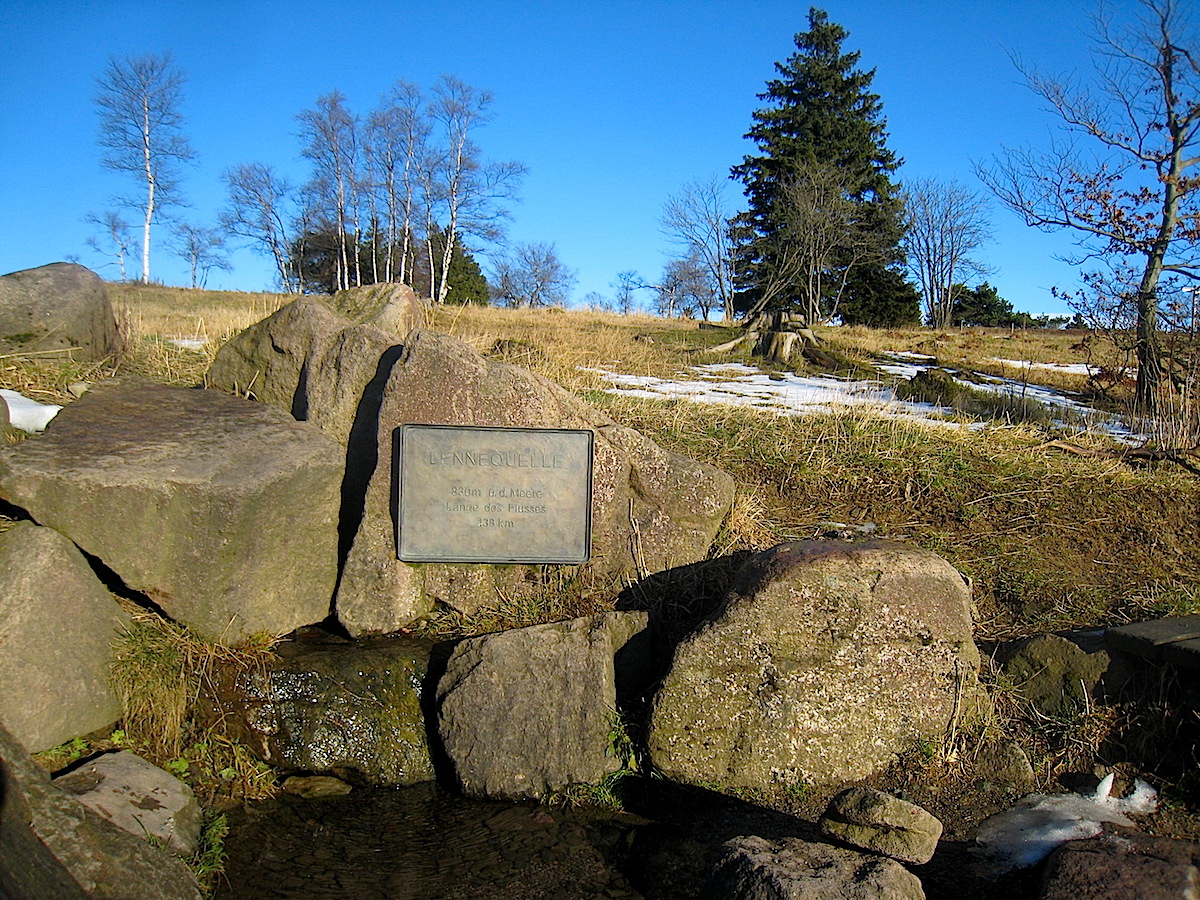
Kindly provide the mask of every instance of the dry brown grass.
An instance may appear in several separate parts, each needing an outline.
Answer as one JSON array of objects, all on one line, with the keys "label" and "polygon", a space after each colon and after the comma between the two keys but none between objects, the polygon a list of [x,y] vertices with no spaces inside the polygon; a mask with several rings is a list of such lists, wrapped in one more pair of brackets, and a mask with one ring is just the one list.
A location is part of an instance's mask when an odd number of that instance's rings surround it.
[{"label": "dry brown grass", "polygon": [[573,390],[601,387],[602,380],[585,370],[594,368],[609,369],[626,374],[667,377],[698,363],[715,361],[701,352],[729,338],[726,329],[700,329],[695,322],[662,319],[643,315],[626,316],[588,311],[509,309],[471,306],[434,309],[430,326],[457,336],[485,355],[492,355],[536,371]]},{"label": "dry brown grass", "polygon": [[[122,283],[109,285],[110,295],[125,344],[121,358],[110,365],[112,373],[136,374],[160,382],[179,385],[199,385],[219,349],[229,338],[272,313],[296,297],[282,294],[250,294]],[[204,342],[200,348],[177,345],[176,340]]]}]

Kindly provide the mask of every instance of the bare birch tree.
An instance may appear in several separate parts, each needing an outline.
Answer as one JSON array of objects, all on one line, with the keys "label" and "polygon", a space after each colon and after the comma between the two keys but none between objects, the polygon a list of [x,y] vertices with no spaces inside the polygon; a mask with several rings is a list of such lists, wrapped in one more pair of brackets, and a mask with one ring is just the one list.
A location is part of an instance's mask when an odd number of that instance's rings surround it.
[{"label": "bare birch tree", "polygon": [[298,115],[305,144],[301,154],[312,162],[314,172],[308,195],[320,202],[319,208],[313,211],[318,219],[325,218],[327,227],[333,231],[338,247],[338,268],[335,286],[341,290],[361,283],[358,231],[356,227],[359,167],[358,120],[347,108],[344,95],[336,91],[318,97],[315,108],[303,111]]},{"label": "bare birch tree", "polygon": [[937,328],[949,328],[953,315],[956,289],[972,277],[989,273],[989,269],[972,256],[991,236],[986,203],[979,195],[953,181],[944,182],[933,179],[920,179],[906,185],[905,225],[906,232],[901,245],[907,256],[909,268],[923,295],[928,323]]},{"label": "bare birch tree", "polygon": [[399,80],[385,96],[380,106],[368,118],[368,156],[377,188],[383,195],[386,214],[385,244],[387,249],[382,280],[409,283],[412,277],[410,267],[421,188],[425,181],[419,168],[427,161],[427,146],[431,129],[424,112],[424,101],[420,87]]},{"label": "bare birch tree", "polygon": [[127,278],[125,259],[129,251],[130,236],[129,225],[116,210],[108,210],[103,214],[91,214],[87,217],[87,221],[101,227],[105,231],[112,249],[103,248],[99,239],[93,236],[87,239],[86,244],[99,252],[105,253],[110,252],[114,254],[119,268],[121,281],[125,282]]},{"label": "bare birch tree", "polygon": [[101,161],[106,169],[131,174],[145,187],[140,198],[124,197],[121,203],[142,212],[142,283],[149,283],[152,228],[162,208],[179,201],[180,167],[195,157],[183,131],[182,100],[183,74],[174,64],[169,53],[111,59],[103,74],[97,80],[98,92],[95,99],[101,118],[98,142],[105,152]]},{"label": "bare birch tree", "polygon": [[175,253],[186,261],[189,267],[190,288],[205,287],[209,273],[215,268],[227,271],[232,268],[224,253],[225,241],[222,233],[219,229],[193,225],[185,222],[179,222],[172,227],[173,239],[170,246]]},{"label": "bare birch tree", "polygon": [[664,233],[685,249],[685,258],[698,261],[707,270],[710,283],[714,288],[726,323],[734,319],[731,246],[729,228],[731,215],[726,194],[728,179],[713,175],[706,179],[699,179],[685,186],[680,193],[669,198],[664,205],[661,221]]},{"label": "bare birch tree", "polygon": [[280,287],[286,292],[299,291],[300,285],[292,264],[288,206],[292,201],[292,187],[287,180],[277,175],[270,166],[262,163],[248,163],[231,167],[224,174],[229,196],[229,205],[219,218],[219,225],[229,234],[246,239],[260,252],[271,256],[275,264]]},{"label": "bare birch tree", "polygon": [[434,261],[440,271],[434,298],[439,303],[444,302],[448,288],[447,277],[455,243],[465,234],[487,241],[495,241],[501,233],[501,226],[508,213],[501,201],[513,198],[526,168],[517,162],[484,162],[473,139],[474,132],[490,120],[491,92],[478,90],[451,76],[443,76],[434,88],[429,116],[441,127],[442,151],[438,156],[436,188],[430,192],[441,204],[445,217],[442,229],[446,236],[440,260]]},{"label": "bare birch tree", "polygon": [[1030,89],[1047,102],[1068,135],[1081,137],[1093,152],[1086,155],[1073,140],[1053,143],[1048,151],[1010,150],[991,167],[977,172],[1003,203],[1018,213],[1029,225],[1045,230],[1067,229],[1077,237],[1081,252],[1069,261],[1078,265],[1101,263],[1102,270],[1083,273],[1090,294],[1075,297],[1081,310],[1124,307],[1132,320],[1138,366],[1135,406],[1148,415],[1158,410],[1164,370],[1159,338],[1160,294],[1177,291],[1180,282],[1200,283],[1200,179],[1192,173],[1200,162],[1200,47],[1195,22],[1185,18],[1190,7],[1176,0],[1141,0],[1139,21],[1126,27],[1118,26],[1112,10],[1102,7],[1095,21],[1095,81],[1090,87],[1070,77],[1052,77],[1018,63]]}]

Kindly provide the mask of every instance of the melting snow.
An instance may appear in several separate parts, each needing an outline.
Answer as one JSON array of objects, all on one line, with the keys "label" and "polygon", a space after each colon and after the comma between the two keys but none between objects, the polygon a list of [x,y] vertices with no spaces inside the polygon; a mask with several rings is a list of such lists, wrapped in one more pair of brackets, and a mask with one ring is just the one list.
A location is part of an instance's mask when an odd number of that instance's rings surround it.
[{"label": "melting snow", "polygon": [[1021,368],[1039,368],[1066,374],[1090,375],[1098,371],[1099,367],[1083,364],[1037,363],[1029,361],[1013,360],[993,357],[990,361]]},{"label": "melting snow", "polygon": [[167,338],[166,343],[183,349],[192,350],[200,350],[204,348],[207,342],[206,340],[194,338]]},{"label": "melting snow", "polygon": [[827,411],[831,407],[872,409],[889,416],[903,416],[935,421],[939,415],[953,415],[952,411],[929,404],[897,400],[892,390],[879,381],[850,381],[827,377],[806,377],[793,374],[769,375],[755,368],[740,364],[700,365],[673,379],[622,374],[603,369],[591,369],[613,385],[612,393],[655,399],[686,399],[697,402],[744,406],[787,414]]},{"label": "melting snow", "polygon": [[12,426],[31,433],[43,431],[47,425],[62,408],[58,405],[43,404],[25,397],[16,391],[0,388],[0,396],[8,407],[9,419]]},{"label": "melting snow", "polygon": [[1111,797],[1113,775],[1109,774],[1101,782],[1095,794],[1088,796],[1073,794],[1052,795],[1029,794],[1012,808],[987,819],[976,829],[975,838],[985,858],[1001,871],[1031,866],[1047,856],[1058,845],[1067,841],[1092,837],[1101,833],[1104,823],[1133,826],[1130,815],[1147,815],[1157,807],[1157,794],[1145,781],[1137,780],[1129,797],[1123,799]]},{"label": "melting snow", "polygon": [[[842,380],[831,377],[807,377],[787,373],[770,375],[740,362],[699,365],[672,378],[627,375],[604,369],[591,369],[613,385],[609,392],[654,399],[678,399],[752,407],[787,414],[801,414],[839,408],[872,409],[887,417],[918,419],[927,423],[979,429],[983,424],[960,426],[947,421],[955,416],[954,410],[928,403],[898,400],[893,390],[881,380]],[[974,375],[975,380],[955,379],[966,387],[1019,398],[1028,398],[1083,420],[1119,440],[1137,442],[1144,437],[1132,434],[1114,417],[1105,415],[1057,390],[994,376]],[[888,361],[877,366],[882,375],[908,380],[933,366],[935,358],[909,351],[884,354]]]}]

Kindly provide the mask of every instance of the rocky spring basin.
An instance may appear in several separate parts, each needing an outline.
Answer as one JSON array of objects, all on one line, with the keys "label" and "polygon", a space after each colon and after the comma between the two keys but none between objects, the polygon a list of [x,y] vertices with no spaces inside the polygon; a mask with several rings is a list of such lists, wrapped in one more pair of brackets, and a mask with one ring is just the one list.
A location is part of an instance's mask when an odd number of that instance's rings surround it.
[{"label": "rocky spring basin", "polygon": [[362,898],[366,900],[431,900],[435,898],[639,898],[616,864],[626,855],[635,831],[632,817],[584,811],[456,798],[431,783],[397,790],[371,789],[336,798],[305,800],[286,796],[231,812],[226,871],[215,896],[232,900],[264,900],[268,898]]}]

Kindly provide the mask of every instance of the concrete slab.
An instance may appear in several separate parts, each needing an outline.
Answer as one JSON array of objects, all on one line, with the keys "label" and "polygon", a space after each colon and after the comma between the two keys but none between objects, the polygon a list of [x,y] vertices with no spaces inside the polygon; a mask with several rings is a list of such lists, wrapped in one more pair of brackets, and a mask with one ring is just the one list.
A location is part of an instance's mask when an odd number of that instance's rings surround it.
[{"label": "concrete slab", "polygon": [[1109,629],[1106,634],[1106,642],[1109,650],[1127,653],[1152,661],[1162,661],[1165,646],[1200,638],[1200,615],[1170,617],[1127,625]]},{"label": "concrete slab", "polygon": [[1200,670],[1200,639],[1191,639],[1163,646],[1163,661],[1179,668]]}]

